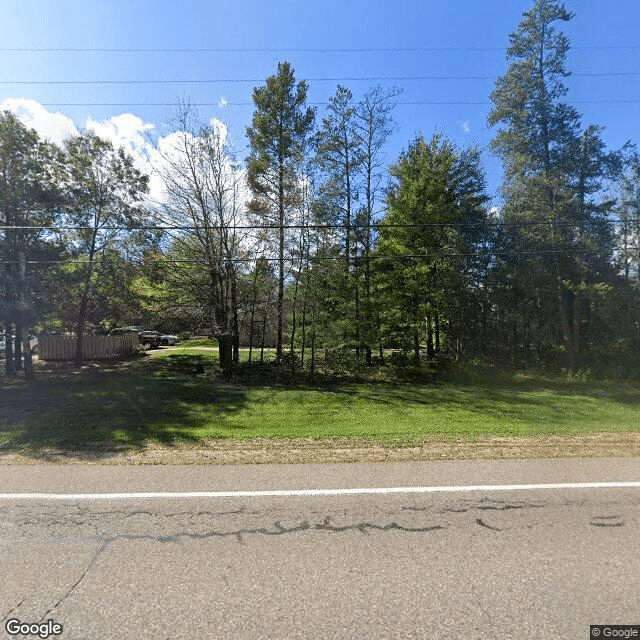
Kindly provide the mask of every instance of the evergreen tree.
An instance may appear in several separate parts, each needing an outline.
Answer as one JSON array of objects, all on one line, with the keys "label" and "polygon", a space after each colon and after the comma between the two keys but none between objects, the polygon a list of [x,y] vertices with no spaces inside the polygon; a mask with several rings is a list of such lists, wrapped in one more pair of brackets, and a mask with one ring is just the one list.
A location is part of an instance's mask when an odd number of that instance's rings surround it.
[{"label": "evergreen tree", "polygon": [[635,280],[640,284],[640,155],[634,147],[630,156],[626,161],[626,170],[621,178],[619,203],[616,212],[620,223],[618,229],[618,244],[622,274],[626,280]]},{"label": "evergreen tree", "polygon": [[352,102],[352,92],[344,86],[338,86],[335,95],[329,99],[328,114],[323,120],[321,129],[317,132],[315,161],[322,171],[324,180],[319,190],[319,197],[324,203],[324,209],[327,213],[327,222],[342,224],[344,228],[342,236],[346,264],[348,269],[351,263],[352,226],[355,206],[358,196],[358,190],[356,182],[356,170],[363,161],[363,157],[355,127],[355,107]]},{"label": "evergreen tree", "polygon": [[[504,305],[509,300],[507,319],[514,358],[520,350],[528,351],[531,338],[552,334],[551,341],[564,351],[567,365],[573,369],[584,351],[582,340],[583,312],[582,287],[611,276],[607,271],[612,255],[611,231],[607,215],[613,203],[600,200],[600,194],[608,160],[596,127],[581,128],[579,112],[562,101],[568,90],[564,82],[569,75],[565,62],[570,42],[556,26],[573,18],[562,3],[554,0],[537,0],[511,36],[507,55],[510,65],[505,75],[499,78],[491,97],[495,105],[489,117],[489,125],[502,125],[492,143],[493,150],[502,158],[505,171],[503,220],[506,224],[499,240],[496,286],[508,287],[495,293]],[[555,319],[552,327],[548,327],[549,314]]]},{"label": "evergreen tree", "polygon": [[402,91],[397,88],[387,89],[377,86],[368,90],[358,104],[355,113],[355,126],[362,150],[362,161],[358,166],[362,184],[363,202],[356,221],[365,229],[360,241],[361,248],[362,261],[363,289],[363,303],[356,316],[361,319],[358,331],[361,341],[365,344],[367,361],[371,363],[371,346],[375,339],[379,339],[380,315],[379,301],[374,298],[372,290],[371,255],[377,239],[373,231],[377,214],[376,203],[383,192],[387,175],[385,145],[395,130],[395,123],[392,116],[396,98]]},{"label": "evergreen tree", "polygon": [[254,88],[253,99],[255,107],[251,126],[246,129],[251,151],[247,159],[247,180],[254,197],[249,204],[249,211],[264,224],[273,225],[276,232],[275,244],[277,248],[278,266],[277,335],[276,349],[278,359],[283,357],[283,335],[285,275],[286,234],[287,226],[291,224],[302,198],[303,177],[302,169],[315,119],[315,110],[305,106],[307,95],[307,82],[301,81],[296,84],[293,67],[287,62],[280,62],[276,74],[267,78],[266,86]]},{"label": "evergreen tree", "polygon": [[316,211],[321,213],[319,221],[325,224],[342,225],[341,233],[336,239],[342,248],[344,259],[344,269],[342,293],[343,298],[341,316],[348,320],[342,342],[348,342],[358,334],[357,305],[353,304],[358,298],[358,283],[356,277],[354,255],[358,250],[354,243],[357,238],[352,229],[358,199],[357,170],[364,160],[362,145],[355,127],[355,106],[352,101],[352,92],[344,86],[338,86],[336,93],[330,98],[327,117],[323,119],[322,126],[316,136],[315,161],[322,175],[322,183],[319,189]]},{"label": "evergreen tree", "polygon": [[450,142],[436,133],[428,143],[420,135],[400,157],[390,170],[393,181],[388,194],[388,212],[380,226],[380,237],[377,248],[380,258],[376,262],[377,280],[384,309],[383,314],[388,335],[394,345],[413,351],[414,364],[419,364],[422,338],[425,333],[428,353],[431,357],[440,347],[440,333],[445,324],[450,340],[469,335],[468,327],[464,325],[463,302],[471,284],[471,272],[464,259],[481,243],[485,217],[484,179],[476,150],[461,152]]}]

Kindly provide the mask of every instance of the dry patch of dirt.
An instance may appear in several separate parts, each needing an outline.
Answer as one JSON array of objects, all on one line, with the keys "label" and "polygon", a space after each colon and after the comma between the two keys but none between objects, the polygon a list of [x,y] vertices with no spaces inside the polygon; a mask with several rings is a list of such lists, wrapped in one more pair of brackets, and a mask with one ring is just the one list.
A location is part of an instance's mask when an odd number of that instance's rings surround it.
[{"label": "dry patch of dirt", "polygon": [[171,446],[148,442],[141,451],[105,446],[90,450],[78,450],[58,448],[42,448],[17,452],[0,453],[0,464],[37,464],[41,463],[131,465],[156,464],[273,464],[296,463],[388,462],[463,459],[585,458],[612,457],[640,457],[640,432],[622,433],[599,433],[571,436],[546,436],[524,437],[492,436],[472,442],[431,440],[400,445],[386,445],[371,441],[342,438],[329,440],[291,439],[213,440],[199,444],[179,443]]}]

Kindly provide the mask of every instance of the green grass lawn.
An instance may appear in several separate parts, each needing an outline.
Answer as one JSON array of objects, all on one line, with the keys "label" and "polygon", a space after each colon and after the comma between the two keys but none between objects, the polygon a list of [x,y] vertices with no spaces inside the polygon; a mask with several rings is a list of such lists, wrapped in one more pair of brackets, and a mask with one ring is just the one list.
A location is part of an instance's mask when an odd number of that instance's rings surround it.
[{"label": "green grass lawn", "polygon": [[505,374],[476,381],[469,378],[426,384],[390,382],[285,386],[249,386],[216,382],[205,375],[195,375],[195,363],[214,366],[218,355],[211,351],[185,348],[157,351],[143,368],[100,370],[89,375],[69,373],[65,378],[41,376],[33,385],[0,383],[0,448],[6,449],[62,443],[87,448],[101,441],[138,446],[149,440],[164,442],[197,441],[213,438],[295,437],[314,438],[352,437],[401,444],[427,438],[474,439],[488,434],[521,436],[640,430],[640,389],[637,384],[614,382],[569,382],[559,379]]},{"label": "green grass lawn", "polygon": [[[210,340],[191,340],[182,342],[170,347],[166,347],[151,353],[151,357],[158,358],[174,357],[177,354],[191,354],[201,356],[206,359],[209,366],[214,367],[219,366],[218,350],[218,346],[217,342]],[[275,349],[264,348],[264,360],[271,360],[275,358]],[[241,348],[239,352],[241,363],[248,360],[249,348]],[[260,348],[252,348],[252,360],[257,362],[260,358]]]},{"label": "green grass lawn", "polygon": [[217,341],[209,338],[193,338],[179,342],[177,346],[188,347],[217,347],[218,345]]}]

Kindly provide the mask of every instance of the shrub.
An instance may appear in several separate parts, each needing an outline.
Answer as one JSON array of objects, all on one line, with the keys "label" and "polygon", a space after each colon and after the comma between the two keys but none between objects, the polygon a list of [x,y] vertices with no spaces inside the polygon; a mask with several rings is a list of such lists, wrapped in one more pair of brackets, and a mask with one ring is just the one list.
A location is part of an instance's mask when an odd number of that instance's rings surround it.
[{"label": "shrub", "polygon": [[345,375],[358,375],[365,371],[367,367],[366,358],[364,354],[356,355],[356,351],[348,348],[339,348],[335,349],[327,349],[324,354],[323,367],[324,371],[328,374],[340,376]]}]

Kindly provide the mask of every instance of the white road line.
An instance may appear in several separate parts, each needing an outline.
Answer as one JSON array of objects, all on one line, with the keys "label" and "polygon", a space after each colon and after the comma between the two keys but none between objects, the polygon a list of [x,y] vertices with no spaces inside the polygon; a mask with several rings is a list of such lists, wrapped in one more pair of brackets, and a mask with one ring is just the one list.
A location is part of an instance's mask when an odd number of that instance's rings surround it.
[{"label": "white road line", "polygon": [[548,484],[444,486],[368,488],[320,489],[253,491],[174,492],[137,493],[52,494],[46,493],[16,493],[0,494],[1,500],[104,500],[127,499],[151,499],[155,498],[168,499],[201,498],[274,497],[351,495],[366,494],[391,494],[476,492],[507,491],[525,491],[571,489],[640,488],[640,482],[596,482],[592,483],[570,483]]}]

